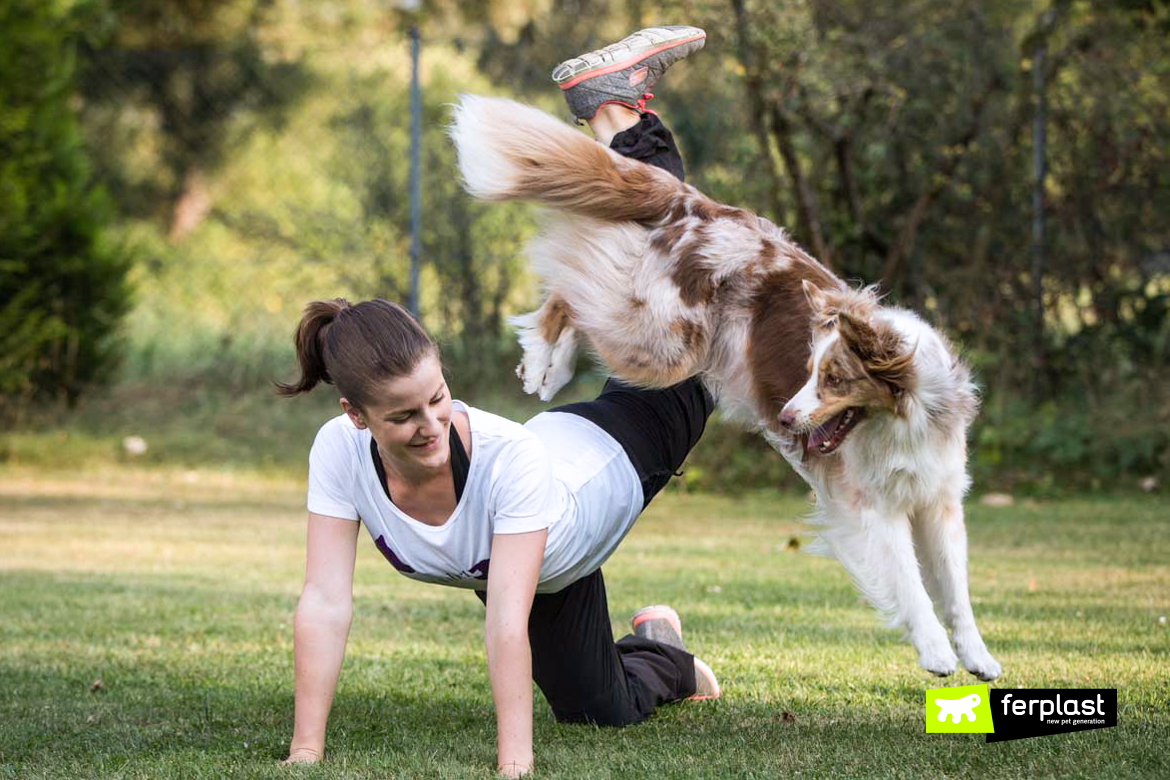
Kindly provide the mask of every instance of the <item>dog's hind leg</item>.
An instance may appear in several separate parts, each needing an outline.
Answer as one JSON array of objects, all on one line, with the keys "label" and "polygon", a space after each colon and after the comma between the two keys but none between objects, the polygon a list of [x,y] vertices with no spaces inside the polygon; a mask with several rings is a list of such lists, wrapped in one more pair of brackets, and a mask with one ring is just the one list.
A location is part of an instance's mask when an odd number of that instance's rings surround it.
[{"label": "dog's hind leg", "polygon": [[571,320],[571,310],[562,298],[554,292],[537,311],[515,317],[510,321],[518,328],[518,338],[524,353],[516,371],[526,393],[537,394],[544,401],[550,400],[574,375],[579,342],[578,333]]},{"label": "dog's hind leg", "polygon": [[914,549],[910,519],[904,514],[887,516],[870,509],[862,509],[860,517],[844,519],[830,510],[825,517],[827,526],[820,535],[835,558],[844,566],[861,592],[874,607],[889,617],[891,625],[903,628],[918,654],[918,662],[924,669],[940,677],[954,673],[958,659],[950,645],[946,631],[936,616],[922,579]]},{"label": "dog's hind leg", "polygon": [[968,589],[967,542],[961,501],[957,499],[943,503],[917,516],[915,534],[919,542],[921,559],[937,584],[944,620],[951,629],[954,647],[964,668],[980,679],[989,681],[997,678],[1003,669],[988,651],[975,622]]}]

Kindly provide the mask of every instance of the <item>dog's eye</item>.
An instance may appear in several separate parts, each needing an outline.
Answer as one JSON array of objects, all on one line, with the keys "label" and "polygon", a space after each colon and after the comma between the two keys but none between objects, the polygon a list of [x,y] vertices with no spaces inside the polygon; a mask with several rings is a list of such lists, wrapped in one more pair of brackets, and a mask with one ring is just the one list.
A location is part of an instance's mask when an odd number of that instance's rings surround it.
[{"label": "dog's eye", "polygon": [[831,387],[835,387],[840,385],[842,381],[840,377],[834,374],[827,374],[826,377],[826,384]]}]

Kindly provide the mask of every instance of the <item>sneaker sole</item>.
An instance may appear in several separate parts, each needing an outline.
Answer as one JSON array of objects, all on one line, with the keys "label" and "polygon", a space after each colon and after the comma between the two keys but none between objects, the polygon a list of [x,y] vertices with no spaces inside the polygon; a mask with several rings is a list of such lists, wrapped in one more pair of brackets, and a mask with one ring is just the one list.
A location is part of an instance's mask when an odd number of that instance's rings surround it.
[{"label": "sneaker sole", "polygon": [[588,79],[622,70],[633,65],[650,56],[675,47],[706,38],[705,32],[635,52],[628,58],[613,64],[595,66],[584,70],[578,73],[565,76],[566,81],[556,81],[562,90],[567,90]]}]

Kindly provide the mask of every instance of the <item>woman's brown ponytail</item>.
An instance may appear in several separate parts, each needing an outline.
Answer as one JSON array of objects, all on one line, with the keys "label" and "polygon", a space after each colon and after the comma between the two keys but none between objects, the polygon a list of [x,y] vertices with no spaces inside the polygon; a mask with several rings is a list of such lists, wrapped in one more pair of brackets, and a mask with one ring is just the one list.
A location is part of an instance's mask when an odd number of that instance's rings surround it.
[{"label": "woman's brown ponytail", "polygon": [[352,306],[346,299],[327,300],[308,303],[295,335],[297,357],[301,370],[301,379],[293,384],[276,383],[277,392],[284,397],[311,391],[319,382],[333,384],[350,403],[362,408],[373,396],[374,386],[379,382],[409,374],[426,354],[438,355],[437,345],[412,315],[401,306],[381,299],[365,301]]},{"label": "woman's brown ponytail", "polygon": [[327,301],[313,301],[307,305],[294,337],[297,357],[301,370],[301,379],[294,384],[276,383],[277,393],[283,396],[289,397],[312,390],[319,382],[332,383],[328,371],[323,352],[322,330],[330,325],[341,311],[350,306],[349,301],[340,298]]}]

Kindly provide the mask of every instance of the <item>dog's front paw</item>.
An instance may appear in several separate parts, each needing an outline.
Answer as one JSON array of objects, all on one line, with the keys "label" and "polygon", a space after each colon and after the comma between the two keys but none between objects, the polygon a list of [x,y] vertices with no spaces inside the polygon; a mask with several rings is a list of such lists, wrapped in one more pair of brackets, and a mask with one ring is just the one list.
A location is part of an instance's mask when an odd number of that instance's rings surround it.
[{"label": "dog's front paw", "polygon": [[981,680],[990,681],[997,679],[1002,674],[1002,667],[990,654],[981,638],[977,635],[973,638],[955,637],[955,646],[962,664],[966,670]]},{"label": "dog's front paw", "polygon": [[545,384],[545,377],[551,360],[552,348],[548,343],[538,338],[521,339],[524,350],[520,364],[516,367],[516,375],[521,380],[522,388],[526,394],[537,394]]},{"label": "dog's front paw", "polygon": [[920,655],[918,661],[921,667],[935,676],[940,677],[944,677],[951,676],[956,671],[957,665],[957,659],[953,653],[948,656],[944,654],[932,655]]},{"label": "dog's front paw", "polygon": [[516,373],[522,384],[524,392],[528,394],[536,394],[543,401],[548,401],[571,380],[574,373],[573,366],[562,360],[557,362],[556,349],[545,351],[554,358],[550,361],[542,361],[535,357],[530,358],[530,353],[526,353],[522,362],[517,366]]},{"label": "dog's front paw", "polygon": [[566,326],[560,334],[550,353],[549,363],[539,390],[539,397],[544,401],[548,401],[571,380],[575,372],[575,366],[577,350],[576,332],[573,328]]},{"label": "dog's front paw", "polygon": [[541,338],[522,338],[524,349],[522,360],[516,371],[525,393],[537,395],[543,401],[548,401],[571,380],[574,374],[577,351],[576,331],[566,326],[562,331],[555,344],[550,345]]},{"label": "dog's front paw", "polygon": [[537,350],[539,349],[527,348],[524,353],[521,363],[517,366],[516,373],[522,384],[523,391],[528,394],[537,394],[544,385],[548,361],[547,357],[551,350],[547,349]]},{"label": "dog's front paw", "polygon": [[949,676],[955,672],[958,664],[958,658],[943,635],[941,642],[936,638],[921,644],[915,642],[915,646],[918,651],[918,662],[921,667],[932,674],[941,677]]},{"label": "dog's front paw", "polygon": [[965,669],[982,681],[992,681],[997,679],[1002,673],[1002,667],[995,659],[988,654],[985,659],[974,661],[963,660],[963,665]]}]

